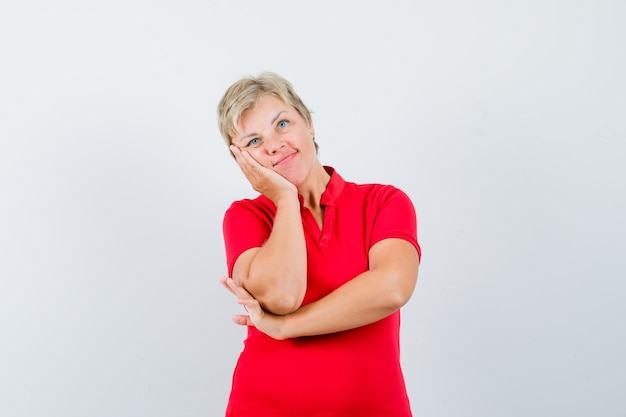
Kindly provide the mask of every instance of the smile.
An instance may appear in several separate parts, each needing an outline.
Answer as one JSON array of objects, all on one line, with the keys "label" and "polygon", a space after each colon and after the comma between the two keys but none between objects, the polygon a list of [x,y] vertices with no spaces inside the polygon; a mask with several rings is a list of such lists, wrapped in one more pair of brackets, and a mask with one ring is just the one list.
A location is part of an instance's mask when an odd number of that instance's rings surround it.
[{"label": "smile", "polygon": [[296,156],[297,152],[295,152],[288,155],[274,163],[273,166],[276,166],[288,163],[289,162]]}]

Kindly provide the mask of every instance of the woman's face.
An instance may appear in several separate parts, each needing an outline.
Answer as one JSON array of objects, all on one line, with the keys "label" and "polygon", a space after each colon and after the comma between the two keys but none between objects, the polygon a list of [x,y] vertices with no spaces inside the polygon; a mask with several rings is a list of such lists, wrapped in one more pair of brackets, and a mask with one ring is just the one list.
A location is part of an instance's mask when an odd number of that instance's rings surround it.
[{"label": "woman's face", "polygon": [[266,94],[259,97],[255,106],[245,111],[240,119],[238,133],[233,139],[232,143],[241,149],[249,152],[260,164],[277,172],[298,187],[304,184],[317,160],[316,150],[314,144],[314,127],[308,125],[306,121],[294,108],[273,95]]}]

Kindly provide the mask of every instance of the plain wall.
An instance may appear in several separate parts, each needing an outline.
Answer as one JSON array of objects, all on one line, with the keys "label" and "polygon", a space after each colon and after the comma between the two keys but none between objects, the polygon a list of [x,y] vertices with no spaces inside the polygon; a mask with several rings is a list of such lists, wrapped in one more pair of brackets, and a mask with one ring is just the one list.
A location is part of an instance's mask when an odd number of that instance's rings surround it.
[{"label": "plain wall", "polygon": [[255,196],[218,135],[215,106],[227,86],[242,76],[272,70],[290,79],[313,113],[322,163],[333,166],[349,181],[391,183],[409,193],[417,209],[423,260],[415,295],[403,310],[402,361],[415,416],[626,416],[625,306],[626,166],[626,4],[622,1],[335,1],[331,2],[253,1],[146,1],[75,2],[2,1],[0,10],[0,415],[9,417],[222,416],[245,330],[230,323],[240,308],[216,280],[226,269],[221,230],[222,213],[234,199]]}]

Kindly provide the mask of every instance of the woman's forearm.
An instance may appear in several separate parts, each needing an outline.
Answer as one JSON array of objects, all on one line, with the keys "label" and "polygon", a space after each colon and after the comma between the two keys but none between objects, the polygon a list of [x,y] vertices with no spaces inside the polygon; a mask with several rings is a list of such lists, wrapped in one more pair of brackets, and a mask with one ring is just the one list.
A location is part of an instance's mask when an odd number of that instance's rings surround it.
[{"label": "woman's forearm", "polygon": [[413,246],[405,241],[391,239],[372,250],[374,252],[371,269],[357,276],[318,301],[311,303],[288,315],[282,321],[280,338],[289,338],[325,334],[351,329],[372,323],[390,315],[407,302],[411,296],[416,283],[419,263],[417,252]]},{"label": "woman's forearm", "polygon": [[[247,268],[240,268],[244,272],[239,274],[240,283],[256,298],[267,311],[280,315],[287,314],[296,310],[300,307],[306,290],[306,274],[307,268],[306,247],[300,211],[300,204],[296,195],[292,197],[286,197],[276,203],[277,208],[271,233],[264,245],[253,253]],[[244,265],[247,260],[243,259]]]}]

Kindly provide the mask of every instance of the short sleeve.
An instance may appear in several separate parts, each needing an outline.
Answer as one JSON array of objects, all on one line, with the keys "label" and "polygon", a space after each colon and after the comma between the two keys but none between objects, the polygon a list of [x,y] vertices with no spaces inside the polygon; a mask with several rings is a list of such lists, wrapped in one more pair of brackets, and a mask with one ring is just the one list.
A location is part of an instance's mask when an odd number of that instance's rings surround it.
[{"label": "short sleeve", "polygon": [[370,247],[381,240],[389,238],[398,238],[406,240],[412,244],[416,249],[421,260],[421,249],[417,237],[417,219],[414,205],[406,193],[392,186],[386,186],[378,193],[376,202],[377,210],[371,235]]},{"label": "short sleeve", "polygon": [[225,246],[227,264],[229,276],[232,276],[232,271],[236,260],[242,253],[251,248],[262,246],[269,237],[274,218],[273,213],[254,204],[254,201],[248,200],[241,200],[233,203],[224,215],[223,224],[223,231]]}]

